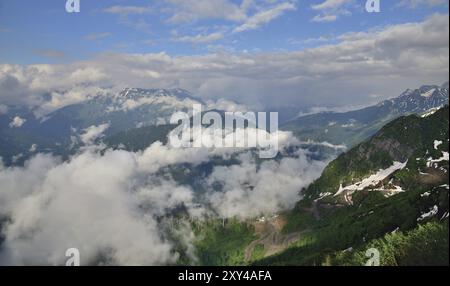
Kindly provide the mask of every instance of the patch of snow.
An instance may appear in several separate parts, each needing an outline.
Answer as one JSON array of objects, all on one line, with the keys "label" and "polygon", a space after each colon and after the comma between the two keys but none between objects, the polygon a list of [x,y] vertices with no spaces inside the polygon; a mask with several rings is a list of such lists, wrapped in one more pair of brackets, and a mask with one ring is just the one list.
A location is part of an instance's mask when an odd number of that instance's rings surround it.
[{"label": "patch of snow", "polygon": [[427,161],[427,167],[431,167],[434,163],[436,163],[444,161],[449,161],[449,153],[447,152],[442,152],[442,157],[437,159],[434,159],[430,157]]},{"label": "patch of snow", "polygon": [[430,192],[426,192],[422,194],[421,193],[421,197],[428,197],[432,194]]},{"label": "patch of snow", "polygon": [[440,108],[442,108],[442,106],[440,107],[432,108],[427,111],[420,116],[423,118],[425,118],[430,116],[437,112]]},{"label": "patch of snow", "polygon": [[350,247],[342,251],[345,253],[348,252],[353,252],[354,248],[353,250],[353,247]]},{"label": "patch of snow", "polygon": [[327,193],[321,193],[319,194],[319,198],[318,198],[314,201],[316,202],[323,199],[325,197],[330,196],[333,194],[329,192],[325,192]]},{"label": "patch of snow", "polygon": [[443,144],[443,141],[441,141],[435,140],[434,143],[434,149],[437,150],[438,150],[438,147]]},{"label": "patch of snow", "polygon": [[390,197],[400,193],[402,193],[406,191],[404,190],[399,186],[394,186],[394,188],[392,189],[388,189],[386,194],[385,195],[386,197]]},{"label": "patch of snow", "polygon": [[[395,163],[390,167],[386,169],[381,169],[375,174],[370,176],[355,184],[349,186],[343,187],[341,183],[339,190],[335,195],[336,197],[344,191],[360,191],[371,186],[377,185],[379,182],[385,179],[393,173],[406,167],[408,161],[404,162],[406,163],[397,162],[393,162]],[[395,189],[397,190],[397,191],[402,188],[399,187]]]},{"label": "patch of snow", "polygon": [[429,212],[425,213],[423,213],[418,219],[417,217],[417,221],[421,221],[427,218],[429,218],[435,216],[438,212],[439,210],[437,205],[436,205],[432,207]]},{"label": "patch of snow", "polygon": [[433,94],[436,90],[436,88],[435,88],[433,89],[432,89],[426,92],[421,94],[422,97],[427,97],[427,98],[432,96]]},{"label": "patch of snow", "polygon": [[316,142],[312,140],[309,140],[305,141],[299,141],[298,144],[310,145],[317,146],[321,146],[330,148],[336,150],[347,150],[348,147],[345,145],[335,145],[325,141],[323,142]]}]

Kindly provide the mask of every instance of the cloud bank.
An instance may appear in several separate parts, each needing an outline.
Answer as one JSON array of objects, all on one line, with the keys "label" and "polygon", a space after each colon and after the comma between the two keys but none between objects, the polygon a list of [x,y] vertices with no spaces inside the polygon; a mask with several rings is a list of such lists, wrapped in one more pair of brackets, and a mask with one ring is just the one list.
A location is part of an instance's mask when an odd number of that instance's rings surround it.
[{"label": "cloud bank", "polygon": [[[278,161],[268,161],[258,166],[250,150],[192,148],[184,149],[175,148],[156,142],[144,151],[135,153],[119,150],[101,151],[101,145],[85,148],[65,162],[53,156],[38,154],[21,167],[6,168],[0,164],[0,218],[7,218],[2,228],[3,243],[0,252],[0,265],[65,265],[65,251],[69,248],[79,248],[82,264],[145,265],[161,265],[174,264],[180,255],[175,250],[174,242],[168,237],[161,219],[172,214],[173,210],[183,207],[191,218],[201,219],[209,217],[237,217],[243,219],[274,213],[293,206],[300,198],[300,190],[319,175],[326,163],[307,159],[308,152],[300,150],[292,156]],[[217,157],[228,158],[237,154],[238,163],[228,167],[215,166],[210,176],[196,179],[201,182],[207,192],[199,193],[189,185],[181,184],[175,181],[165,167],[186,164],[191,165],[185,171]],[[196,261],[192,243],[194,236],[186,223],[175,229],[190,254],[191,260]],[[296,142],[290,133],[286,133],[282,145],[283,149]],[[216,183],[224,187],[219,191],[215,190]]]},{"label": "cloud bank", "polygon": [[[86,99],[91,94],[115,92],[125,87],[160,88],[181,87],[204,99],[220,99],[233,100],[247,105],[252,109],[277,106],[281,104],[292,106],[311,107],[316,106],[335,107],[339,106],[373,104],[372,94],[378,94],[380,100],[398,95],[406,88],[428,83],[439,84],[447,80],[449,73],[449,16],[437,14],[421,22],[388,26],[366,32],[348,33],[336,37],[337,43],[295,52],[281,52],[249,54],[217,53],[195,56],[170,56],[165,53],[141,54],[122,54],[108,53],[89,60],[65,65],[0,65],[0,104],[23,104],[40,107],[45,112]],[[185,40],[204,40],[200,37]]]}]

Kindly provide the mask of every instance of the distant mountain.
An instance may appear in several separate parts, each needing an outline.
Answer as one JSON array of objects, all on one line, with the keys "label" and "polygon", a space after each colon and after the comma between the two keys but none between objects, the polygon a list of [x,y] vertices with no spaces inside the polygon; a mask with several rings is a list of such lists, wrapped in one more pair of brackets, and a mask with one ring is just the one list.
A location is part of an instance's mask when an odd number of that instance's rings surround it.
[{"label": "distant mountain", "polygon": [[376,133],[380,128],[390,121],[403,115],[418,113],[422,113],[433,108],[441,107],[447,104],[449,100],[448,93],[448,82],[441,86],[427,85],[415,90],[407,90],[398,97],[384,101],[376,105],[358,110],[341,113],[333,112],[326,112],[303,116],[297,118],[281,125],[281,130],[293,131],[296,136],[303,140],[326,141],[333,144],[344,144],[350,147],[362,141]]},{"label": "distant mountain", "polygon": [[[41,123],[41,128],[56,130],[53,128],[57,125],[66,136],[71,128],[81,130],[93,125],[97,125],[109,123],[110,127],[105,134],[114,134],[125,130],[147,126],[151,126],[168,124],[171,115],[177,111],[187,111],[192,109],[192,104],[202,102],[192,97],[189,92],[179,89],[168,90],[162,89],[144,89],[128,88],[116,95],[112,95],[98,96],[90,100],[75,105],[71,105],[58,110],[48,115],[45,120]],[[57,130],[53,135],[60,135]]]},{"label": "distant mountain", "polygon": [[53,153],[64,156],[68,154],[81,144],[80,136],[87,128],[94,126],[107,125],[104,135],[109,136],[129,130],[168,124],[172,114],[177,111],[183,111],[187,112],[192,109],[192,104],[203,102],[193,97],[189,92],[181,89],[147,89],[127,88],[117,94],[98,95],[86,101],[77,104],[66,106],[51,113],[42,118],[37,118],[32,110],[23,107],[9,106],[6,113],[0,115],[0,155],[6,164],[20,164],[31,155],[37,152],[44,152]]}]

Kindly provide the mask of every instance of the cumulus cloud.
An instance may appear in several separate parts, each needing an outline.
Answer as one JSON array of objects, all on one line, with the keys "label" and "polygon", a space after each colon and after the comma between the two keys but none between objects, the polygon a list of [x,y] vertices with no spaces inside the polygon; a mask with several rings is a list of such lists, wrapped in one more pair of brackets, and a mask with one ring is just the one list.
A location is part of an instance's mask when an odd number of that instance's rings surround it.
[{"label": "cumulus cloud", "polygon": [[103,124],[96,126],[91,126],[85,129],[81,135],[80,136],[81,141],[85,144],[89,145],[93,144],[96,140],[102,137],[104,132],[110,127],[110,124],[106,123],[107,124]]},{"label": "cumulus cloud", "polygon": [[19,128],[25,124],[26,120],[27,119],[24,119],[18,116],[15,116],[12,121],[11,121],[9,125],[11,129],[12,128]]},{"label": "cumulus cloud", "polygon": [[308,160],[302,150],[297,158],[283,158],[280,162],[272,161],[263,162],[261,166],[257,166],[249,154],[244,154],[239,157],[242,162],[240,165],[217,167],[208,179],[208,183],[212,186],[217,183],[221,184],[223,191],[209,193],[208,199],[213,206],[215,211],[222,217],[233,217],[248,218],[263,215],[272,215],[283,209],[288,209],[294,206],[301,198],[300,190],[310,184],[318,175],[324,167],[326,163]]},{"label": "cumulus cloud", "polygon": [[294,52],[278,52],[251,54],[219,53],[195,56],[170,56],[165,53],[149,54],[104,54],[88,61],[64,65],[0,65],[1,104],[18,103],[42,106],[49,102],[45,109],[49,110],[79,101],[99,92],[117,90],[121,87],[163,88],[180,86],[205,100],[222,98],[246,104],[253,108],[277,106],[281,103],[291,106],[296,105],[303,107],[320,106],[330,107],[350,105],[362,105],[373,102],[372,94],[379,94],[381,99],[396,96],[406,88],[428,83],[440,84],[446,80],[449,74],[448,62],[449,56],[448,15],[436,14],[421,22],[393,25],[365,32],[344,34],[336,37],[337,44],[330,44]]},{"label": "cumulus cloud", "polygon": [[11,222],[4,229],[5,241],[0,256],[0,264],[15,265],[63,265],[65,260],[65,250],[76,246],[80,251],[83,265],[101,262],[124,265],[154,265],[172,263],[178,258],[171,251],[171,245],[160,236],[156,220],[146,213],[140,213],[130,187],[131,178],[137,167],[133,154],[117,151],[107,153],[103,156],[87,152],[74,158],[70,162],[58,164],[50,157],[40,155],[31,160],[24,169],[16,168],[2,171],[0,175],[2,186],[0,193],[2,203],[7,205],[0,210],[11,218]]}]

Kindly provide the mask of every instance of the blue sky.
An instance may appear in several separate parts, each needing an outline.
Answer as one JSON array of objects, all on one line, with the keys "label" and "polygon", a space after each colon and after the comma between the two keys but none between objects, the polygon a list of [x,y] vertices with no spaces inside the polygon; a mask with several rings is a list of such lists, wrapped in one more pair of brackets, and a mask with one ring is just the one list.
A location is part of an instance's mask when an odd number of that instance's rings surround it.
[{"label": "blue sky", "polygon": [[[130,53],[153,53],[164,52],[172,56],[207,54],[219,50],[237,53],[252,53],[282,51],[294,51],[334,42],[336,37],[347,32],[364,31],[401,23],[422,21],[432,13],[448,13],[448,1],[428,0],[395,1],[381,0],[381,13],[367,13],[364,8],[366,0],[322,0],[308,1],[270,0],[248,1],[248,5],[242,0],[208,0],[211,6],[194,5],[190,1],[170,0],[165,1],[121,0],[105,0],[99,1],[81,0],[81,12],[69,14],[65,10],[66,0],[0,0],[0,63],[22,64],[71,62],[91,58],[98,54],[109,52]],[[318,19],[328,19],[328,21],[315,21]]]}]

